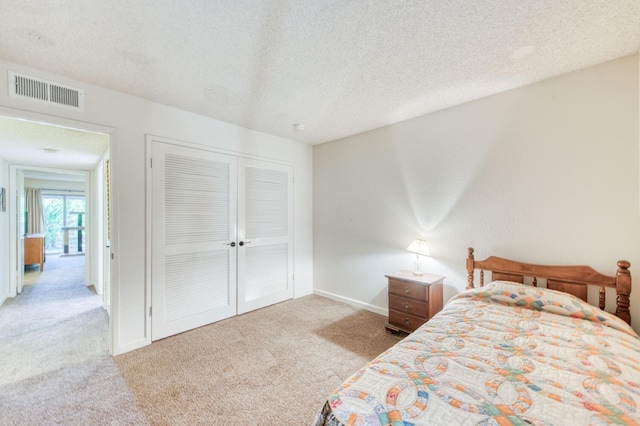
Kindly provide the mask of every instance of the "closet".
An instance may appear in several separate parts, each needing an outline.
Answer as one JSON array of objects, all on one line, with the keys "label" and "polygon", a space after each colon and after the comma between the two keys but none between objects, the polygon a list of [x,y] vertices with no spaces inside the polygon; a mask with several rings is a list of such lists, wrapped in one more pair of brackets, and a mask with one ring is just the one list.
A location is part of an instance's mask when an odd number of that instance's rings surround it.
[{"label": "closet", "polygon": [[149,160],[148,205],[150,209],[151,291],[151,338],[156,340],[223,319],[293,298],[293,167],[288,164],[233,155],[151,139],[148,144]]}]

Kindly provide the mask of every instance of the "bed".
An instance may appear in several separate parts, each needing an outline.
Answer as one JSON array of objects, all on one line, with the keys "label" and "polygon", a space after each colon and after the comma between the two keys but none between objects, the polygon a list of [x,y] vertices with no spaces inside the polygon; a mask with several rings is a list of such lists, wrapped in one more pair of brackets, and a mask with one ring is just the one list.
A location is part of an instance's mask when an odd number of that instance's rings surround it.
[{"label": "bed", "polygon": [[[570,425],[640,424],[640,337],[630,328],[629,298],[631,287],[630,262],[619,261],[615,276],[606,276],[587,266],[549,266],[529,264],[496,257],[477,262],[470,247],[466,262],[468,273],[467,290],[453,297],[440,312],[428,322],[363,367],[332,392],[314,420],[315,425],[496,425],[519,424],[548,425],[553,424]],[[615,315],[604,311],[607,293],[615,293]],[[585,303],[590,293],[597,299],[597,307]],[[595,286],[596,291],[588,292],[588,286]],[[492,278],[485,284],[489,272]]]}]

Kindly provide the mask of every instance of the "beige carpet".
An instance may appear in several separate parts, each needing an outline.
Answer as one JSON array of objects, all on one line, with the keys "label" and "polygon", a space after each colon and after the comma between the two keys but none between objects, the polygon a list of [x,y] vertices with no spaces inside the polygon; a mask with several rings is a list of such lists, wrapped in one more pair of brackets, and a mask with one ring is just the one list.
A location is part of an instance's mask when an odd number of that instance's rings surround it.
[{"label": "beige carpet", "polygon": [[115,361],[139,406],[153,425],[187,425],[196,424],[219,425],[308,425],[330,392],[369,360],[399,341],[400,337],[387,334],[384,329],[386,318],[317,296],[308,296],[272,306],[165,339],[133,352],[116,357]]},{"label": "beige carpet", "polygon": [[401,339],[385,333],[386,318],[317,296],[309,296],[275,305],[162,340],[141,349],[113,358],[108,355],[108,318],[101,306],[100,298],[83,284],[83,257],[47,258],[44,272],[30,268],[23,294],[0,307],[0,425],[199,425],[308,425],[330,392],[364,364]]}]

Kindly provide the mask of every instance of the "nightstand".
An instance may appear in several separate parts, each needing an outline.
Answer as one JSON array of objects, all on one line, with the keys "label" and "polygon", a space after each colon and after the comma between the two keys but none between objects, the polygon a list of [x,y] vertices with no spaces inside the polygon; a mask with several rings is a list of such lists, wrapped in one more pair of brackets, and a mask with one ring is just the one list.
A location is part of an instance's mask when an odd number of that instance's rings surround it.
[{"label": "nightstand", "polygon": [[388,291],[389,317],[388,324],[385,328],[389,332],[403,331],[409,333],[414,331],[441,310],[443,305],[443,276],[439,276],[427,274],[421,275],[415,275],[409,270],[386,275],[388,279]]}]

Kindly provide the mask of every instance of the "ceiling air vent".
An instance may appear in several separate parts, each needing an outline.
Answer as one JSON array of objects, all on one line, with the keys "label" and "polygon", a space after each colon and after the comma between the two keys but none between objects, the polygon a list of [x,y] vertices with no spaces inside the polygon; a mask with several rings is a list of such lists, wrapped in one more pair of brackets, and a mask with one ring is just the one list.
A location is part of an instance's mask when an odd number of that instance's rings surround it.
[{"label": "ceiling air vent", "polygon": [[61,107],[82,112],[84,111],[84,92],[83,90],[19,74],[9,71],[9,95],[13,97]]}]

